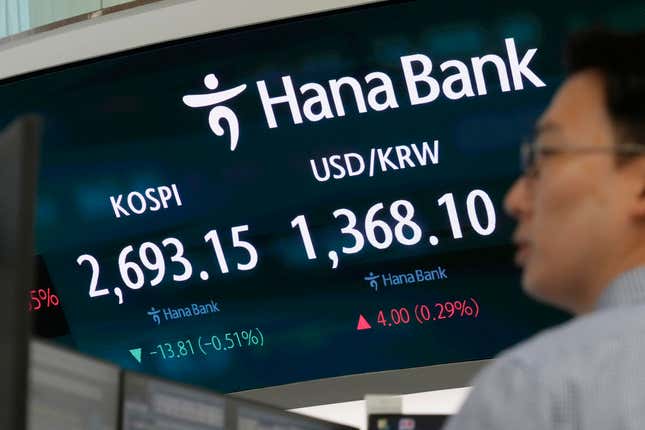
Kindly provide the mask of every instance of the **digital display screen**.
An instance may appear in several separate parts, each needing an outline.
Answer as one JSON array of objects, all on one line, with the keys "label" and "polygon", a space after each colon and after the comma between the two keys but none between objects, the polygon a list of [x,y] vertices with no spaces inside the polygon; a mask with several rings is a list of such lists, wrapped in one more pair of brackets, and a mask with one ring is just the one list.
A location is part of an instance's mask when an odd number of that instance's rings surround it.
[{"label": "digital display screen", "polygon": [[563,319],[563,315],[533,302],[522,293],[510,241],[513,225],[501,207],[504,194],[519,173],[518,141],[527,134],[562,79],[561,52],[567,33],[599,18],[628,25],[640,6],[635,2],[614,2],[610,13],[605,2],[540,2],[530,5],[499,1],[495,7],[469,2],[396,2],[329,13],[213,34],[97,59],[10,81],[0,86],[0,99],[12,101],[4,113],[37,112],[45,121],[38,199],[36,246],[41,265],[39,286],[31,293],[31,313],[52,312],[58,315],[47,336],[87,353],[129,369],[229,392],[332,377],[492,358],[497,352]]},{"label": "digital display screen", "polygon": [[28,421],[28,430],[116,430],[120,428],[118,424],[119,406],[119,388],[120,372],[117,367],[54,346],[39,342],[32,342],[30,351]]},{"label": "digital display screen", "polygon": [[200,430],[225,430],[226,400],[221,396],[214,395],[207,392],[158,380],[154,380],[141,375],[126,373],[124,378],[123,399],[123,430],[150,430],[162,428],[169,430],[181,430],[185,429]]}]

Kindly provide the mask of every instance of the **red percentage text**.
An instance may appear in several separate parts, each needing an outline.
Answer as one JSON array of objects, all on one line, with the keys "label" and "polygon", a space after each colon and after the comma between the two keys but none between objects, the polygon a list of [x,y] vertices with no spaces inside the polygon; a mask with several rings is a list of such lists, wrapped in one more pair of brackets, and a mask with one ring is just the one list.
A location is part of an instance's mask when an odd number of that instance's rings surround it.
[{"label": "red percentage text", "polygon": [[416,304],[413,309],[405,306],[397,308],[392,308],[388,310],[379,310],[377,316],[377,322],[382,326],[387,327],[405,325],[415,321],[420,325],[434,321],[461,318],[477,318],[479,315],[480,307],[476,299],[472,298],[439,302],[432,304]]},{"label": "red percentage text", "polygon": [[49,288],[45,289],[36,289],[30,290],[30,294],[29,311],[38,311],[44,308],[57,307],[60,303],[58,296],[51,292]]}]

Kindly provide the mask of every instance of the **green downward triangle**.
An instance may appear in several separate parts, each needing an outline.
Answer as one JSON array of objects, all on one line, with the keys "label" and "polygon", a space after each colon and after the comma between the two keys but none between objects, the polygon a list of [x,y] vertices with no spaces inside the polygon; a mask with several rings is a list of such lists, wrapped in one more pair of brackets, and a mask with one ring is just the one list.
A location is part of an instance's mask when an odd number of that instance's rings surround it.
[{"label": "green downward triangle", "polygon": [[142,349],[140,348],[136,348],[134,349],[130,349],[129,351],[134,358],[140,363],[141,363],[141,355]]}]

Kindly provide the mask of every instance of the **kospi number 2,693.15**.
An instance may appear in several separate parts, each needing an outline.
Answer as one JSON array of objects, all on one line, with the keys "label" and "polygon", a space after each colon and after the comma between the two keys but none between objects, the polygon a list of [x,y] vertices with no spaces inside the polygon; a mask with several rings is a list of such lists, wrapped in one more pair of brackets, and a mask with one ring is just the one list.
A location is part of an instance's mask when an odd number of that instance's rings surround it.
[{"label": "kospi number 2,693.15", "polygon": [[[119,254],[118,261],[118,268],[122,282],[130,290],[139,290],[148,282],[150,286],[157,286],[167,278],[167,254],[170,250],[169,260],[176,265],[176,269],[172,275],[172,280],[176,282],[184,282],[192,278],[194,270],[191,261],[184,256],[184,246],[181,241],[176,238],[171,237],[163,240],[160,246],[152,242],[145,242],[137,247],[135,257],[130,256],[136,248],[131,245],[124,247]],[[240,237],[241,233],[248,231],[248,224],[230,228],[233,248],[243,248],[248,254],[248,262],[237,262],[236,268],[240,271],[252,270],[258,263],[258,254],[256,248],[248,241],[244,240]],[[92,272],[89,291],[89,297],[94,298],[110,294],[110,290],[106,288],[98,288],[99,282],[100,268],[98,260],[94,256],[87,254],[83,254],[76,259],[79,266],[89,262]],[[204,237],[204,242],[212,244],[221,274],[229,273],[230,269],[217,230],[210,230]],[[112,290],[118,298],[120,304],[124,302],[123,291],[119,286]],[[207,272],[203,269],[199,275],[204,280],[208,278]]]}]

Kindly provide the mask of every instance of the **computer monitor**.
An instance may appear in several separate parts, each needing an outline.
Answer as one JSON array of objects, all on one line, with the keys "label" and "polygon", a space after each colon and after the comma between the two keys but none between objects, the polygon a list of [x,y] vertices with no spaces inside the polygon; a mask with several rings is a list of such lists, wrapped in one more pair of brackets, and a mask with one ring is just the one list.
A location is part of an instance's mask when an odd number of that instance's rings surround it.
[{"label": "computer monitor", "polygon": [[26,374],[28,354],[27,343],[29,334],[27,309],[27,297],[32,284],[33,234],[34,207],[37,172],[37,158],[39,142],[39,121],[34,117],[23,117],[12,122],[0,135],[0,283],[2,294],[0,301],[0,379],[0,401],[3,406],[0,410],[0,428],[25,429]]},{"label": "computer monitor", "polygon": [[30,347],[28,422],[28,430],[69,430],[74,429],[119,430],[119,407],[120,371],[118,367],[43,341],[32,341]]},{"label": "computer monitor", "polygon": [[[567,316],[537,304],[521,293],[510,237],[514,226],[501,207],[504,194],[519,173],[518,147],[562,79],[561,45],[569,32],[590,20],[627,24],[640,4],[636,1],[583,3],[537,2],[530,6],[508,1],[491,5],[463,1],[435,3],[409,1],[379,3],[280,20],[264,6],[248,8],[247,22],[271,21],[209,34],[147,46],[12,78],[0,84],[0,98],[16,102],[7,112],[37,109],[45,118],[44,161],[40,172],[37,247],[70,332],[59,337],[68,345],[131,369],[293,408],[362,398],[365,393],[403,393],[464,386],[483,361],[542,329],[565,320]],[[133,22],[183,5],[175,19],[157,21],[185,24],[205,2],[163,2],[163,7],[93,24],[121,40]],[[93,27],[66,32],[85,43]],[[215,21],[230,15],[229,10],[207,15]],[[44,301],[55,307],[51,293]]]},{"label": "computer monitor", "polygon": [[122,430],[153,430],[162,426],[173,428],[185,428],[209,430],[228,430],[226,419],[227,401],[225,397],[203,390],[130,372],[125,372],[123,381],[122,416]]},{"label": "computer monitor", "polygon": [[122,430],[150,430],[160,428],[206,430],[352,430],[352,428],[287,412],[271,407],[248,401],[235,399],[194,387],[162,380],[131,372],[125,372],[123,381]]}]

